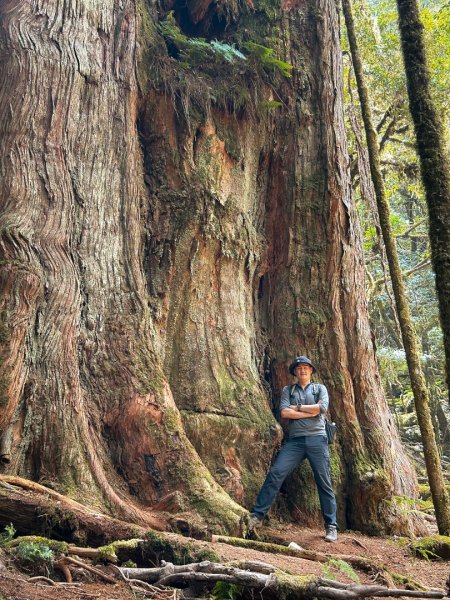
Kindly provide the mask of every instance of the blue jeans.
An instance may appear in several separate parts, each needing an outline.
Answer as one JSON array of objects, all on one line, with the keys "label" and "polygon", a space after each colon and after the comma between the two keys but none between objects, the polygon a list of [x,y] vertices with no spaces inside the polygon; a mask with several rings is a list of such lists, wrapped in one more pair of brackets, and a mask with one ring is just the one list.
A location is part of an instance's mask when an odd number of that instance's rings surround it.
[{"label": "blue jeans", "polygon": [[256,500],[252,513],[262,519],[271,506],[284,481],[294,468],[300,464],[306,457],[309,461],[313,472],[319,495],[320,504],[325,525],[336,525],[336,501],[331,481],[329,449],[326,436],[316,435],[314,436],[302,436],[289,439],[283,446],[269,472]]}]

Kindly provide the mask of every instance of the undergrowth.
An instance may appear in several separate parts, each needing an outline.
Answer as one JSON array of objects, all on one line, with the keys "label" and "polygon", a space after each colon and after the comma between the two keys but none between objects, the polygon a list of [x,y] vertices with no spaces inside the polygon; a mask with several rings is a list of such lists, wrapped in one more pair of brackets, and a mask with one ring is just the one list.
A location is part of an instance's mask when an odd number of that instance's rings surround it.
[{"label": "undergrowth", "polygon": [[217,40],[210,41],[200,37],[189,37],[182,32],[175,19],[172,11],[158,24],[158,32],[165,43],[154,54],[150,66],[152,86],[169,96],[178,113],[184,115],[190,128],[190,121],[200,120],[209,114],[212,105],[226,110],[229,114],[237,114],[244,109],[255,116],[260,110],[273,110],[284,106],[280,91],[284,81],[291,77],[293,66],[277,58],[273,49],[253,42],[243,42],[239,48],[232,44]]}]

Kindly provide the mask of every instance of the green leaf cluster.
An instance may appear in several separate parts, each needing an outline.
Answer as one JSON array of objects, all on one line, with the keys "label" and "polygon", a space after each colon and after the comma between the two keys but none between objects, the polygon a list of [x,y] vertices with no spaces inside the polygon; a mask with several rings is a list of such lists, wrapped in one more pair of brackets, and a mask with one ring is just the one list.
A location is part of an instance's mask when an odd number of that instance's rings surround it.
[{"label": "green leaf cluster", "polygon": [[247,51],[249,60],[261,65],[266,70],[272,70],[288,78],[292,76],[292,72],[293,66],[286,62],[280,60],[275,57],[273,49],[261,45],[253,42],[247,42],[242,45]]},{"label": "green leaf cluster", "polygon": [[13,539],[16,532],[16,531],[12,523],[9,523],[11,524],[5,526],[4,530],[5,531],[0,534],[0,547],[5,545]]},{"label": "green leaf cluster", "polygon": [[181,31],[175,19],[173,11],[171,11],[163,21],[159,25],[159,30],[165,39],[170,41],[178,50],[181,61],[185,61],[186,66],[200,66],[204,65],[205,61],[224,61],[230,63],[237,61],[245,61],[247,57],[232,45],[220,41],[214,40],[210,42],[204,38],[200,37],[188,37]]},{"label": "green leaf cluster", "polygon": [[46,545],[33,542],[23,541],[25,542],[20,542],[16,549],[16,556],[23,561],[38,564],[50,564],[54,558],[54,552]]},{"label": "green leaf cluster", "polygon": [[209,63],[214,62],[230,63],[246,68],[250,66],[256,69],[261,69],[270,74],[277,74],[287,78],[291,77],[293,66],[277,58],[273,49],[253,42],[246,42],[241,47],[246,50],[246,55],[234,46],[225,42],[216,40],[209,41],[201,37],[189,37],[182,32],[175,19],[173,11],[159,24],[159,31],[167,41],[175,47],[178,53],[178,58],[186,68],[191,67],[206,68]]},{"label": "green leaf cluster", "polygon": [[215,585],[212,592],[212,598],[215,600],[237,600],[242,593],[242,587],[238,585],[222,581],[218,581]]}]

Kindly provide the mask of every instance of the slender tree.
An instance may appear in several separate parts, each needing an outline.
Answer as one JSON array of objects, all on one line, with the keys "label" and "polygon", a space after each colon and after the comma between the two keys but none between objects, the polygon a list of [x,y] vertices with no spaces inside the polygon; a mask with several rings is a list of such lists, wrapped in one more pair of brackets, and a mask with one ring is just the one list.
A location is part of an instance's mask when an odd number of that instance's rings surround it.
[{"label": "slender tree", "polygon": [[406,76],[410,111],[414,124],[418,153],[420,160],[422,181],[425,189],[428,208],[432,263],[436,278],[436,287],[445,348],[447,386],[450,394],[450,190],[449,157],[445,146],[442,123],[436,110],[430,91],[430,80],[423,35],[423,26],[420,20],[418,4],[416,0],[397,0],[399,26]]},{"label": "slender tree", "polygon": [[440,533],[446,535],[450,534],[450,506],[441,467],[439,454],[434,432],[430,409],[429,395],[421,364],[416,335],[410,309],[408,304],[395,241],[390,222],[390,208],[385,193],[381,171],[377,136],[373,124],[368,91],[364,79],[362,63],[355,31],[351,0],[342,0],[342,4],[362,113],[369,155],[370,168],[375,190],[380,222],[401,331],[421,434],[428,477]]}]

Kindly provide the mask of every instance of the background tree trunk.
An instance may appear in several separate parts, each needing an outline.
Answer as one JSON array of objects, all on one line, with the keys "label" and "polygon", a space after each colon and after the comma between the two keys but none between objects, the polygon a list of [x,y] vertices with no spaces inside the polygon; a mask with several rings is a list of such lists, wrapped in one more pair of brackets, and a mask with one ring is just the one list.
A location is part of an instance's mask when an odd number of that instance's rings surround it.
[{"label": "background tree trunk", "polygon": [[450,531],[450,508],[431,416],[429,394],[421,364],[416,332],[407,298],[394,235],[392,231],[390,209],[386,196],[381,169],[377,138],[373,124],[369,97],[363,74],[363,70],[356,36],[351,4],[351,0],[343,0],[342,2],[353,65],[361,106],[362,117],[364,122],[372,179],[374,186],[380,223],[396,306],[414,399],[415,407],[421,434],[428,477],[432,494],[438,528],[441,535],[448,535]]},{"label": "background tree trunk", "polygon": [[446,377],[447,387],[450,394],[450,258],[449,254],[450,240],[450,177],[448,163],[449,157],[445,142],[442,121],[435,108],[430,91],[429,74],[423,37],[423,26],[420,20],[419,9],[416,0],[397,0],[398,21],[406,75],[410,111],[413,120],[421,169],[421,177],[425,188],[429,219],[429,231],[432,254],[432,264],[436,277],[436,287],[446,360]]},{"label": "background tree trunk", "polygon": [[[332,396],[332,417],[339,423],[343,459],[334,461],[339,488],[341,524],[369,531],[409,532],[414,524],[386,501],[394,495],[415,495],[414,472],[402,449],[385,401],[377,372],[364,295],[364,273],[357,221],[351,199],[342,111],[341,64],[336,6],[329,0],[262,6],[165,2],[164,7],[125,0],[120,7],[108,0],[84,4],[50,2],[2,3],[0,41],[2,73],[6,75],[0,97],[0,133],[3,139],[2,226],[2,410],[0,424],[3,471],[44,481],[91,505],[107,504],[120,515],[142,521],[149,517],[142,507],[170,507],[173,512],[193,511],[217,528],[235,529],[244,511],[231,498],[250,507],[282,435],[273,415],[292,355],[306,351],[318,365]],[[283,80],[275,67],[254,60],[236,70],[224,62],[220,71],[208,72],[207,65],[189,65],[160,36],[155,24],[171,10],[184,33],[240,44],[248,40],[272,47],[296,68],[291,81]],[[289,508],[311,518],[311,484],[306,468],[292,479]],[[296,477],[309,484],[298,489]]]}]

